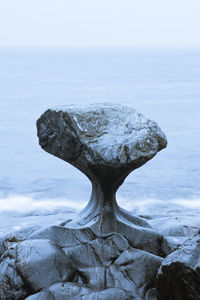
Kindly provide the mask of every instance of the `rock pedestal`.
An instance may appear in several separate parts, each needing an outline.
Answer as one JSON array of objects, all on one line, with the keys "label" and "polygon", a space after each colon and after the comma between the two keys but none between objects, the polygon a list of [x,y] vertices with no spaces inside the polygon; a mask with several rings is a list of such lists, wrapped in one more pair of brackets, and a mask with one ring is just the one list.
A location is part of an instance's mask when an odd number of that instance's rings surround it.
[{"label": "rock pedestal", "polygon": [[157,124],[134,110],[120,105],[104,104],[97,104],[84,107],[69,106],[56,109],[48,109],[37,121],[39,143],[44,150],[60,158],[76,167],[88,177],[92,185],[92,193],[88,204],[73,220],[69,220],[58,226],[54,226],[36,239],[31,235],[29,240],[18,243],[4,253],[2,263],[5,271],[0,271],[0,290],[4,296],[9,291],[10,295],[14,295],[12,299],[20,299],[18,295],[32,295],[26,299],[32,300],[57,299],[134,299],[157,300],[155,282],[157,271],[163,259],[169,252],[168,244],[164,237],[152,230],[150,226],[144,219],[130,214],[118,205],[116,199],[116,192],[130,172],[146,163],[167,145],[166,137]]},{"label": "rock pedestal", "polygon": [[[73,232],[85,233],[88,229],[97,236],[105,235],[116,232],[124,235],[134,247],[148,251],[154,254],[161,254],[165,255],[165,244],[162,237],[151,230],[147,222],[143,219],[131,215],[117,205],[116,198],[116,191],[130,172],[146,163],[149,160],[159,151],[166,147],[167,143],[165,135],[154,121],[147,119],[141,114],[132,109],[120,105],[104,104],[96,104],[81,108],[73,106],[60,109],[49,109],[40,117],[37,123],[39,142],[42,148],[46,151],[62,159],[76,167],[88,177],[92,185],[92,192],[90,200],[85,209],[80,212],[77,217],[66,224],[66,237]],[[69,239],[63,237],[59,243],[58,237],[63,235],[63,228],[57,227],[53,229],[53,241],[58,244]]]}]

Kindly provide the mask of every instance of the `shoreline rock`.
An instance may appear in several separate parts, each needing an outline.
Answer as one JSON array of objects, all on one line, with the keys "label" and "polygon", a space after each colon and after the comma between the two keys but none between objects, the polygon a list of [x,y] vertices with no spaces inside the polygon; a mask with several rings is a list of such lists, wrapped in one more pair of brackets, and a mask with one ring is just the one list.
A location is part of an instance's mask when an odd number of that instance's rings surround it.
[{"label": "shoreline rock", "polygon": [[156,283],[157,289],[159,295],[161,300],[174,300],[172,299],[181,300],[185,299],[190,300],[200,300],[200,235],[196,235],[193,237],[188,239],[176,250],[169,255],[163,260],[158,272]]},{"label": "shoreline rock", "polygon": [[164,259],[170,252],[169,244],[163,235],[153,230],[145,219],[131,214],[118,206],[116,199],[116,192],[130,172],[144,164],[167,146],[166,137],[157,124],[134,110],[120,105],[104,104],[97,104],[82,108],[72,106],[62,109],[49,109],[37,120],[39,143],[44,150],[64,160],[79,169],[90,179],[92,186],[92,192],[88,205],[74,218],[58,225],[31,233],[28,239],[12,245],[4,253],[1,258],[0,269],[0,283],[1,299],[38,299],[42,300],[49,299],[124,299],[157,300],[156,281],[157,271]]}]

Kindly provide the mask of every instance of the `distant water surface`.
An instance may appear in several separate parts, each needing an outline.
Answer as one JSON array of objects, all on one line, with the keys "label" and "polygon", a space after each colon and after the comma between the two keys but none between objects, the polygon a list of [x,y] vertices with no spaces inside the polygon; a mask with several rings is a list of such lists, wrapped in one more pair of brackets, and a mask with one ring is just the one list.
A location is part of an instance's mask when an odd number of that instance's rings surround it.
[{"label": "distant water surface", "polygon": [[138,203],[146,200],[171,202],[178,203],[182,202],[189,204],[194,202],[200,206],[200,51],[163,51],[146,51],[126,49],[0,49],[0,182],[0,209],[24,207],[20,203],[20,199],[27,197],[31,200],[24,206],[40,201],[67,202],[73,207],[82,206],[89,199],[90,191],[90,184],[85,176],[68,164],[55,157],[46,153],[39,147],[36,132],[35,120],[48,108],[57,105],[77,103],[113,102],[131,106],[146,116],[155,120],[166,134],[168,141],[168,147],[145,165],[131,174],[117,193],[121,203],[134,205],[134,200]]}]

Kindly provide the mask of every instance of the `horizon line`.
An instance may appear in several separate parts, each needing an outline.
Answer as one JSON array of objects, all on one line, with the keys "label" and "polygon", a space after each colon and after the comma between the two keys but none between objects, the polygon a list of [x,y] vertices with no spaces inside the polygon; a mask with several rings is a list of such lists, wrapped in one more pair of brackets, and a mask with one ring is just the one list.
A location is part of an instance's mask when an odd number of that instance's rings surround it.
[{"label": "horizon line", "polygon": [[0,49],[18,49],[22,48],[33,49],[45,49],[49,48],[54,49],[117,49],[122,49],[141,50],[200,50],[200,45],[198,46],[177,46],[173,45],[169,46],[150,46],[142,45],[144,46],[126,45],[87,45],[89,46],[83,45],[0,45]]}]

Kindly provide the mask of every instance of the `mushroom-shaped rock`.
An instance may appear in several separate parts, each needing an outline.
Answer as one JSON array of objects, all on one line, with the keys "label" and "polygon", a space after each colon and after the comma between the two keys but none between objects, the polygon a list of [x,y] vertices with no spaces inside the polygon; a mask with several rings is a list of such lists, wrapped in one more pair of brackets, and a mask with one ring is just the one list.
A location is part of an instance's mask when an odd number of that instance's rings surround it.
[{"label": "mushroom-shaped rock", "polygon": [[[74,237],[77,233],[85,241],[89,241],[94,233],[97,236],[115,232],[123,234],[135,247],[146,250],[155,254],[161,253],[164,249],[162,236],[153,232],[148,224],[144,219],[131,215],[117,205],[115,194],[117,190],[131,171],[141,166],[156,155],[156,153],[167,146],[167,140],[160,128],[154,121],[147,119],[140,113],[131,108],[119,105],[103,103],[104,104],[95,104],[84,107],[70,106],[62,107],[55,109],[49,109],[38,119],[37,124],[39,143],[44,150],[62,159],[76,167],[88,177],[92,184],[92,192],[90,200],[87,206],[72,221],[68,222],[64,226],[66,230],[64,234],[62,226],[55,226],[52,237],[59,244],[59,235],[63,244],[63,234]],[[70,234],[68,230],[72,230]]]}]

